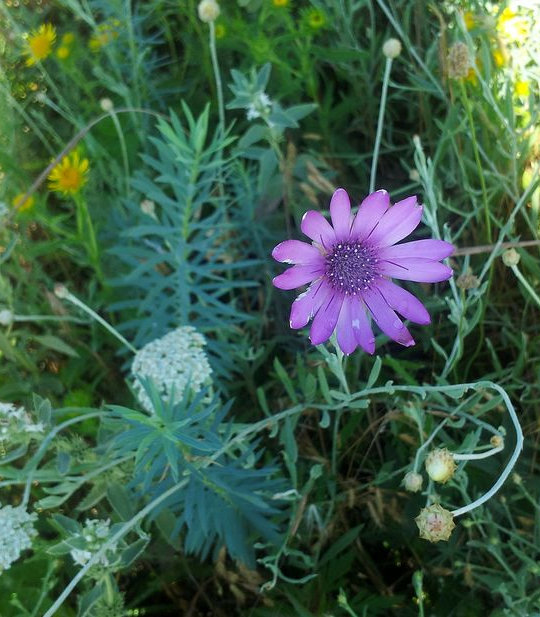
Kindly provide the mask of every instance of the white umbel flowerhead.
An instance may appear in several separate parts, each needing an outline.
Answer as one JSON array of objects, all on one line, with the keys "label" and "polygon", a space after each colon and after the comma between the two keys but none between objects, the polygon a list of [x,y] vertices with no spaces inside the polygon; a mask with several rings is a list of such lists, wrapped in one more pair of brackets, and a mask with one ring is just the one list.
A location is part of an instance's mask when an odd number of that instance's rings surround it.
[{"label": "white umbel flowerhead", "polygon": [[[110,520],[90,519],[86,519],[82,533],[73,536],[69,539],[73,544],[77,544],[81,546],[70,551],[70,554],[76,564],[84,566],[91,558],[103,545],[106,541],[110,533]],[[114,543],[109,545],[106,551],[100,558],[98,564],[105,568],[111,568],[117,560],[117,545]]]},{"label": "white umbel flowerhead", "polygon": [[393,59],[400,55],[402,48],[402,44],[398,39],[394,38],[389,38],[383,45],[382,49],[384,56],[390,59]]},{"label": "white umbel flowerhead", "polygon": [[198,13],[199,17],[203,22],[208,23],[212,22],[216,20],[220,13],[220,8],[216,0],[201,0],[198,6]]},{"label": "white umbel flowerhead", "polygon": [[425,463],[426,470],[430,478],[434,481],[442,483],[446,483],[453,475],[457,466],[451,453],[447,448],[435,448],[427,457]]},{"label": "white umbel flowerhead", "polygon": [[15,507],[9,506],[0,507],[0,574],[11,566],[12,563],[16,561],[24,550],[31,548],[32,542],[32,538],[36,536],[38,532],[34,529],[33,522],[38,518],[35,513],[29,513],[21,506]]},{"label": "white umbel flowerhead", "polygon": [[169,400],[174,391],[174,402],[181,400],[187,387],[194,393],[199,392],[203,386],[210,384],[212,370],[203,347],[207,344],[204,336],[191,326],[184,326],[176,329],[166,335],[147,344],[135,356],[131,370],[135,378],[134,387],[139,401],[146,410],[153,414],[153,406],[151,401],[138,378],[151,379],[164,400]]},{"label": "white umbel flowerhead", "polygon": [[0,439],[4,442],[6,446],[15,446],[28,444],[33,439],[39,439],[45,431],[45,426],[40,422],[35,422],[27,411],[21,407],[17,407],[13,404],[0,402]]}]

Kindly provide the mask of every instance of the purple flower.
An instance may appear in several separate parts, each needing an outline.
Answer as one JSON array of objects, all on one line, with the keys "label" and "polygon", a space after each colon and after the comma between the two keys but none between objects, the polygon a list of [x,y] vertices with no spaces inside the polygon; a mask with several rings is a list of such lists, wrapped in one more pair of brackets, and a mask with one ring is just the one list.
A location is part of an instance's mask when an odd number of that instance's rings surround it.
[{"label": "purple flower", "polygon": [[290,327],[295,329],[302,328],[313,318],[309,338],[315,346],[325,342],[336,329],[338,343],[344,354],[350,354],[359,346],[371,355],[375,350],[375,340],[370,322],[372,318],[381,330],[393,340],[405,346],[415,345],[412,336],[396,313],[417,324],[430,324],[430,317],[425,307],[415,296],[393,283],[390,278],[431,283],[446,280],[452,276],[452,269],[440,262],[455,250],[451,244],[441,240],[428,239],[396,244],[412,232],[420,222],[423,209],[415,197],[409,197],[390,206],[389,194],[383,189],[368,195],[361,204],[356,215],[352,215],[349,197],[346,191],[340,188],[332,196],[330,207],[332,225],[317,211],[309,211],[304,214],[301,224],[302,232],[312,240],[311,244],[295,240],[286,240],[275,247],[272,254],[275,260],[295,265],[273,279],[273,284],[280,289],[291,290],[310,283],[308,289],[293,302],[290,317]]}]

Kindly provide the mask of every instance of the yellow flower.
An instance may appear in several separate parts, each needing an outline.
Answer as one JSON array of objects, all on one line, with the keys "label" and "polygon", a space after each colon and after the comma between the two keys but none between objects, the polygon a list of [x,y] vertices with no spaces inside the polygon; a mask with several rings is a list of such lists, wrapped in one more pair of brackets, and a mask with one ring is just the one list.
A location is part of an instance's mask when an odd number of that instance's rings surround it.
[{"label": "yellow flower", "polygon": [[524,43],[523,38],[527,37],[529,33],[528,23],[526,19],[508,7],[506,7],[500,14],[497,19],[497,29],[501,35],[505,37],[512,42]]},{"label": "yellow flower", "polygon": [[470,67],[468,71],[467,75],[465,78],[468,82],[475,86],[478,84],[478,79],[474,68]]},{"label": "yellow flower", "polygon": [[325,13],[318,9],[313,8],[307,11],[305,15],[306,22],[311,29],[317,30],[325,26],[327,22],[327,19]]},{"label": "yellow flower", "polygon": [[25,53],[29,56],[26,61],[26,66],[33,66],[37,61],[41,61],[49,56],[51,52],[56,39],[56,32],[55,28],[52,24],[48,23],[46,24],[42,24],[38,29],[31,32],[27,40],[27,48]]},{"label": "yellow flower", "polygon": [[70,48],[64,45],[63,45],[59,47],[58,48],[56,52],[57,57],[61,60],[64,60],[69,57],[70,53]]},{"label": "yellow flower", "polygon": [[475,26],[475,18],[472,12],[468,11],[464,13],[463,17],[466,28],[468,31],[472,30]]},{"label": "yellow flower", "polygon": [[221,23],[215,25],[215,33],[216,39],[221,39],[225,37],[226,33],[226,27],[222,24]]},{"label": "yellow flower", "polygon": [[528,97],[530,93],[530,90],[529,81],[520,80],[515,82],[514,87],[515,94],[518,96],[524,97]]},{"label": "yellow flower", "polygon": [[497,49],[493,51],[493,58],[495,65],[499,68],[503,67],[505,63],[505,59],[504,54],[499,50],[501,49]]},{"label": "yellow flower", "polygon": [[62,36],[61,41],[62,44],[67,46],[72,44],[73,43],[75,39],[75,35],[71,32],[67,32]]},{"label": "yellow flower", "polygon": [[289,0],[272,0],[274,6],[279,7],[284,7],[288,5],[289,4]]},{"label": "yellow flower", "polygon": [[73,195],[79,192],[82,187],[86,184],[89,167],[89,161],[85,158],[81,159],[78,152],[75,151],[66,156],[53,168],[48,177],[50,190],[61,193],[64,195]]},{"label": "yellow flower", "polygon": [[103,47],[118,38],[119,34],[118,30],[121,24],[119,20],[115,19],[112,19],[97,26],[97,30],[95,34],[93,34],[88,43],[90,48],[93,52],[98,52]]},{"label": "yellow flower", "polygon": [[13,198],[12,202],[12,206],[20,212],[32,209],[35,203],[34,197],[31,194],[26,200],[24,199],[26,192],[23,192],[18,194]]}]

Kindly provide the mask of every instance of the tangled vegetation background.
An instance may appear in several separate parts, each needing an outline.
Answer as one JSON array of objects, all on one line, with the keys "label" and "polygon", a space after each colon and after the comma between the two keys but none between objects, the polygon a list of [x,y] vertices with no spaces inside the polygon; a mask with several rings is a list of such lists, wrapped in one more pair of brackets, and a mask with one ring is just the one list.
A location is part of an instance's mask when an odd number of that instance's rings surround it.
[{"label": "tangled vegetation background", "polygon": [[[297,0],[3,0],[0,9],[0,617],[170,615],[311,616],[318,615],[540,616],[539,400],[540,362],[539,162],[540,9],[535,1]],[[415,194],[424,205],[423,223],[409,240],[435,237],[455,245],[450,282],[404,285],[428,307],[432,324],[410,327],[417,345],[403,348],[378,331],[374,356],[359,350],[346,357],[333,342],[313,347],[304,332],[289,329],[289,309],[295,293],[273,289],[271,279],[283,270],[271,258],[272,249],[285,238],[299,238],[302,215],[310,209],[327,213],[331,196],[342,185],[356,207],[373,188],[388,190],[392,203]]]}]

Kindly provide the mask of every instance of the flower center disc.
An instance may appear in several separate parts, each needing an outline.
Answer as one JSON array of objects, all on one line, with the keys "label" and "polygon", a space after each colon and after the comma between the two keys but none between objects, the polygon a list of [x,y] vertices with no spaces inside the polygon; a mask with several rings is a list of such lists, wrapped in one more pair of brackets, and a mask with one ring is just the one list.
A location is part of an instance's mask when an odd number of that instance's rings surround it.
[{"label": "flower center disc", "polygon": [[335,290],[340,291],[347,295],[355,295],[363,290],[367,290],[377,275],[377,260],[374,250],[370,247],[357,242],[343,242],[335,245],[326,257],[326,275],[330,283]]}]

